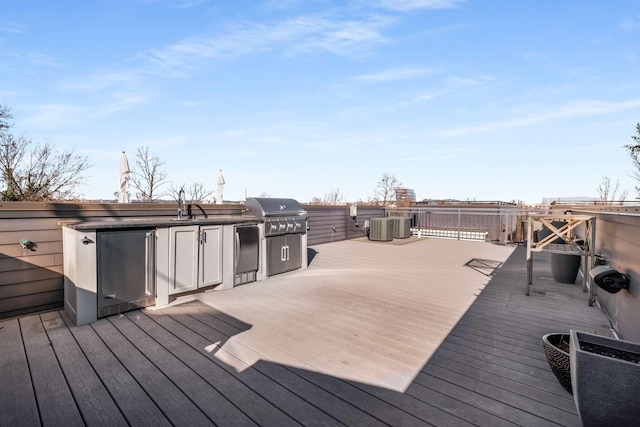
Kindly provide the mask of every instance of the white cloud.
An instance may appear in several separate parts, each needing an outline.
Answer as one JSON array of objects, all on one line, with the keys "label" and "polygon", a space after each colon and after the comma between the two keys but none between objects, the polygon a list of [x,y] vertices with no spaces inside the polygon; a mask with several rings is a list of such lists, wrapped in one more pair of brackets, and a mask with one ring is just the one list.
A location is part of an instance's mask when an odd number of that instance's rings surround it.
[{"label": "white cloud", "polygon": [[471,77],[466,77],[452,76],[446,79],[446,86],[453,89],[467,89],[473,87],[477,87],[486,85],[487,83],[496,80],[492,77],[485,76]]},{"label": "white cloud", "polygon": [[230,56],[249,55],[279,49],[289,54],[306,53],[317,50],[322,50],[346,56],[362,56],[371,46],[387,42],[386,38],[380,34],[379,30],[393,22],[390,18],[374,17],[367,20],[332,20],[320,17],[299,17],[274,24],[243,23],[229,29],[224,36],[200,37],[192,37],[171,45],[163,49],[153,51],[140,56],[154,66],[159,66],[163,69],[188,70],[201,60]]},{"label": "white cloud", "polygon": [[640,28],[640,15],[635,16],[624,19],[618,25],[619,28],[625,31],[630,32],[634,31]]},{"label": "white cloud", "polygon": [[147,101],[147,97],[139,93],[134,93],[127,91],[119,91],[112,94],[111,99],[107,103],[102,106],[98,105],[95,112],[95,115],[100,116],[108,116],[118,112],[127,110],[146,103]]},{"label": "white cloud", "polygon": [[7,61],[4,63],[10,63],[15,68],[24,69],[25,66],[34,67],[63,68],[65,64],[55,57],[37,52],[22,52],[9,49],[4,51]]},{"label": "white cloud", "polygon": [[306,53],[317,50],[323,50],[347,57],[351,56],[358,57],[368,54],[371,46],[388,42],[387,38],[378,31],[391,23],[391,18],[375,17],[368,21],[334,21],[323,19],[317,22],[314,33],[306,34],[301,34],[302,36],[298,41],[294,41],[289,49],[290,51]]},{"label": "white cloud", "polygon": [[429,68],[409,67],[404,67],[400,68],[396,68],[383,71],[376,73],[357,76],[352,78],[356,80],[373,83],[410,79],[424,76],[432,73],[435,71]]},{"label": "white cloud", "polygon": [[500,129],[524,127],[552,120],[575,117],[594,115],[606,114],[627,109],[640,107],[640,99],[635,99],[631,100],[618,102],[610,102],[590,100],[584,100],[572,102],[555,108],[550,108],[543,112],[533,112],[529,114],[506,120],[490,122],[478,125],[445,130],[434,132],[434,136],[449,137],[456,137],[476,133],[487,132]]},{"label": "white cloud", "polygon": [[48,55],[35,52],[31,52],[26,54],[22,57],[23,61],[30,65],[35,66],[41,66],[55,68],[60,68],[64,67],[63,62],[53,57]]},{"label": "white cloud", "polygon": [[400,11],[402,12],[419,9],[447,9],[456,8],[461,4],[466,2],[466,0],[379,0],[377,4],[379,7],[395,11]]},{"label": "white cloud", "polygon": [[208,2],[208,0],[145,0],[145,3],[149,3],[151,4],[156,3],[160,3],[165,5],[170,8],[177,9],[185,9],[195,7]]},{"label": "white cloud", "polygon": [[24,29],[24,26],[19,24],[9,23],[0,23],[0,32],[8,33],[13,34],[19,34],[23,33]]},{"label": "white cloud", "polygon": [[94,102],[90,105],[51,103],[32,106],[27,108],[31,111],[31,115],[20,121],[34,126],[55,126],[73,123],[81,123],[92,118],[109,116],[119,112],[131,109],[148,101],[148,97],[143,94],[129,91],[116,91],[104,102]]},{"label": "white cloud", "polygon": [[467,77],[451,76],[445,79],[440,88],[422,92],[411,97],[410,99],[386,105],[382,110],[387,113],[410,108],[416,105],[431,101],[435,99],[446,95],[479,87],[484,86],[496,80],[495,78],[488,76]]},{"label": "white cloud", "polygon": [[24,123],[32,125],[44,126],[57,125],[65,123],[71,123],[80,121],[80,116],[84,116],[89,111],[89,107],[77,105],[51,103],[53,104],[44,104],[30,107],[29,109],[33,111],[32,115],[22,120]]},{"label": "white cloud", "polygon": [[100,91],[114,87],[118,87],[128,83],[132,83],[137,73],[135,70],[124,71],[103,73],[99,73],[86,78],[74,77],[68,81],[61,84],[59,89],[66,90],[93,91]]},{"label": "white cloud", "polygon": [[292,9],[301,5],[303,0],[267,0],[260,6],[264,9],[269,11],[280,10]]},{"label": "white cloud", "polygon": [[451,91],[447,90],[440,90],[442,91],[427,92],[421,93],[408,100],[398,102],[391,104],[386,105],[381,111],[387,113],[391,113],[400,110],[408,109],[420,104],[431,101]]},{"label": "white cloud", "polygon": [[176,9],[185,9],[189,8],[196,7],[207,2],[209,0],[194,0],[190,1],[185,1],[175,2],[171,4],[171,8],[172,7]]}]

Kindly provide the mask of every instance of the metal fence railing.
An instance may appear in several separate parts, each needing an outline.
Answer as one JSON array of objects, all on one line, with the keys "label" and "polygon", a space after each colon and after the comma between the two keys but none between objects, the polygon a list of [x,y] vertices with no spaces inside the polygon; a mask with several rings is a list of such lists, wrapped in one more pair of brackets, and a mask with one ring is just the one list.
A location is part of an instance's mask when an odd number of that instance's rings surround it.
[{"label": "metal fence railing", "polygon": [[511,243],[519,241],[521,224],[517,207],[510,207],[484,208],[446,208],[426,207],[386,208],[386,216],[399,216],[410,217],[412,234],[419,237],[441,237],[459,239],[467,239]]}]

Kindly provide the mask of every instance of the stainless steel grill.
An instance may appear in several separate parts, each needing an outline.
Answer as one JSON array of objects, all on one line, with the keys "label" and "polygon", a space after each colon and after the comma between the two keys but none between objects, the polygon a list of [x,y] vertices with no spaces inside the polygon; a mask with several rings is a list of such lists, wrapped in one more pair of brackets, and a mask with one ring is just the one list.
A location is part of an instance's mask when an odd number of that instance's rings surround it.
[{"label": "stainless steel grill", "polygon": [[263,219],[265,244],[262,251],[263,257],[263,263],[266,267],[266,275],[271,276],[293,270],[306,267],[306,259],[307,245],[306,233],[307,229],[306,212],[296,200],[281,198],[246,198],[245,207],[253,215]]},{"label": "stainless steel grill", "polygon": [[260,217],[264,220],[265,237],[288,234],[297,233],[305,234],[307,229],[306,222],[306,212],[296,200],[283,198],[246,198],[245,207],[255,216]]}]

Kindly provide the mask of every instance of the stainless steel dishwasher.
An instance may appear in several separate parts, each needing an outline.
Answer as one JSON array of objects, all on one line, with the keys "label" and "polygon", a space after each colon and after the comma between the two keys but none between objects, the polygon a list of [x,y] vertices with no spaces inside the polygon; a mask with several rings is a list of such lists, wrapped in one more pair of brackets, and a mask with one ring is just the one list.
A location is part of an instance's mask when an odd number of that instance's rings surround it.
[{"label": "stainless steel dishwasher", "polygon": [[234,274],[234,286],[256,281],[256,276],[259,266],[259,228],[255,225],[247,226],[235,226],[235,246],[234,253],[235,257]]},{"label": "stainless steel dishwasher", "polygon": [[97,288],[98,318],[138,308],[156,304],[155,277],[155,242],[156,234],[155,230],[143,229],[98,231],[97,236],[97,271],[98,275]]}]

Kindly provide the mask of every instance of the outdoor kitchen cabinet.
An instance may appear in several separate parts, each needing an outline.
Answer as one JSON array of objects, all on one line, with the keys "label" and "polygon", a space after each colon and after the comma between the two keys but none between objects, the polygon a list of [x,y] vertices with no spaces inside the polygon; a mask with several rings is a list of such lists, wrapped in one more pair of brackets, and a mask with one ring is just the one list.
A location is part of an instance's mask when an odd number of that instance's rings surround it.
[{"label": "outdoor kitchen cabinet", "polygon": [[169,294],[175,294],[194,290],[222,283],[222,226],[217,225],[207,226],[190,225],[184,226],[171,227],[169,231],[169,256]]},{"label": "outdoor kitchen cabinet", "polygon": [[286,235],[267,237],[267,244],[268,276],[270,276],[298,269],[302,267],[302,257],[301,253],[302,245],[301,241],[302,239],[302,234],[286,234]]}]

